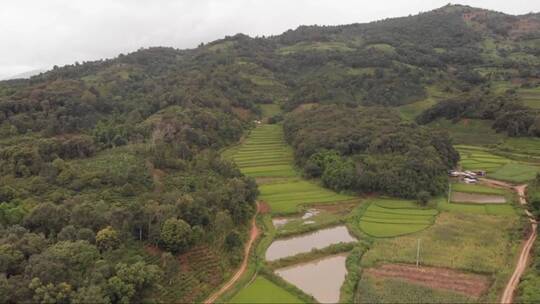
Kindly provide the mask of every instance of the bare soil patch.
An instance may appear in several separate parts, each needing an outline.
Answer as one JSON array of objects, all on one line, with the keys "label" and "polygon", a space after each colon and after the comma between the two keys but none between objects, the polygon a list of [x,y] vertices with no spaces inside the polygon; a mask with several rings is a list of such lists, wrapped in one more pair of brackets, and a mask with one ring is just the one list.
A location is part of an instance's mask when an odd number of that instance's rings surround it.
[{"label": "bare soil patch", "polygon": [[270,212],[271,211],[271,207],[265,202],[261,201],[259,203],[259,213],[264,214],[266,214]]},{"label": "bare soil patch", "polygon": [[391,278],[404,280],[410,283],[416,284],[435,289],[450,291],[477,298],[486,293],[490,285],[490,281],[487,276],[476,274],[461,272],[444,268],[430,267],[426,267],[422,266],[417,268],[415,265],[401,264],[385,264],[379,267],[366,269],[364,272],[367,274],[379,277]]}]

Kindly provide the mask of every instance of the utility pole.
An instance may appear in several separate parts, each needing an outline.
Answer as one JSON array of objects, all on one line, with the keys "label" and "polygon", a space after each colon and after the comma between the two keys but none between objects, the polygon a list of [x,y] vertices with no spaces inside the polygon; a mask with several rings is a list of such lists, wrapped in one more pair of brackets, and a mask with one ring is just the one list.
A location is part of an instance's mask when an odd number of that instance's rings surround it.
[{"label": "utility pole", "polygon": [[449,186],[448,195],[447,201],[448,205],[450,203],[451,189],[451,184],[453,183],[449,182]]},{"label": "utility pole", "polygon": [[419,262],[420,246],[420,241],[422,240],[418,239],[417,246],[416,264],[416,267],[419,267]]}]

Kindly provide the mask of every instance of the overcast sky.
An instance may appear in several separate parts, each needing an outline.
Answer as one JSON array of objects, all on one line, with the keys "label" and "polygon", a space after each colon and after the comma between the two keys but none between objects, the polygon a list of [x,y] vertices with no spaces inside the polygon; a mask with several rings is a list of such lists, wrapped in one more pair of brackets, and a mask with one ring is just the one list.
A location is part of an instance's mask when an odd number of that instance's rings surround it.
[{"label": "overcast sky", "polygon": [[[372,21],[384,18],[410,15],[444,6],[449,0],[370,0],[215,0],[0,0],[0,79],[35,69],[47,69],[53,66],[98,59],[115,57],[119,54],[134,51],[141,47],[158,46],[170,46],[178,48],[192,48],[203,42],[207,42],[240,32],[253,36],[277,34],[300,25],[330,25]],[[512,14],[521,14],[540,11],[540,0],[462,0],[461,4],[491,9]]]}]

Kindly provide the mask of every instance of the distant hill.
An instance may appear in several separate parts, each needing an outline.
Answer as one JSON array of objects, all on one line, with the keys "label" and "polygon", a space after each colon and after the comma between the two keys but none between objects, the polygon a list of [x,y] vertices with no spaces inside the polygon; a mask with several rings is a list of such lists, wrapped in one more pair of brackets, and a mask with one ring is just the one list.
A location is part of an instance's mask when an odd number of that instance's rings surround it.
[{"label": "distant hill", "polygon": [[45,69],[35,69],[33,70],[32,70],[17,74],[7,77],[4,79],[2,80],[21,79],[27,79],[33,76],[38,75],[42,73],[48,71]]}]

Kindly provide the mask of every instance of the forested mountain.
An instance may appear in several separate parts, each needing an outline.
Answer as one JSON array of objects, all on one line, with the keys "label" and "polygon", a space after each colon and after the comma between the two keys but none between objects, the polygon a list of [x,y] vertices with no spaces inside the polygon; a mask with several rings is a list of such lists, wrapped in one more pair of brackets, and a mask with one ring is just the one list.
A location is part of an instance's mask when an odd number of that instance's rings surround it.
[{"label": "forested mountain", "polygon": [[[510,82],[526,89],[540,86],[540,14],[516,16],[462,6],[447,6],[423,14],[368,23],[337,26],[303,26],[276,36],[253,38],[239,34],[188,50],[157,47],[140,50],[117,58],[59,67],[28,80],[0,81],[0,302],[19,303],[28,301],[66,303],[110,302],[115,303],[156,299],[164,301],[199,301],[222,280],[197,277],[183,291],[170,284],[186,270],[171,268],[174,258],[152,260],[152,249],[184,254],[197,247],[220,257],[214,272],[227,273],[238,262],[247,223],[255,211],[256,182],[242,175],[235,165],[219,157],[220,150],[239,141],[260,115],[260,103],[278,103],[285,112],[284,124],[287,137],[295,150],[297,163],[310,177],[321,178],[326,186],[339,190],[379,192],[405,197],[443,193],[445,172],[459,160],[448,135],[430,132],[429,127],[419,126],[440,118],[476,117],[492,121],[494,129],[512,136],[540,136],[539,112],[523,101],[518,91],[499,87],[497,82]],[[398,114],[397,108],[422,102],[413,120]],[[271,118],[274,123],[284,118],[280,116]],[[397,175],[404,183],[393,183]]]}]

